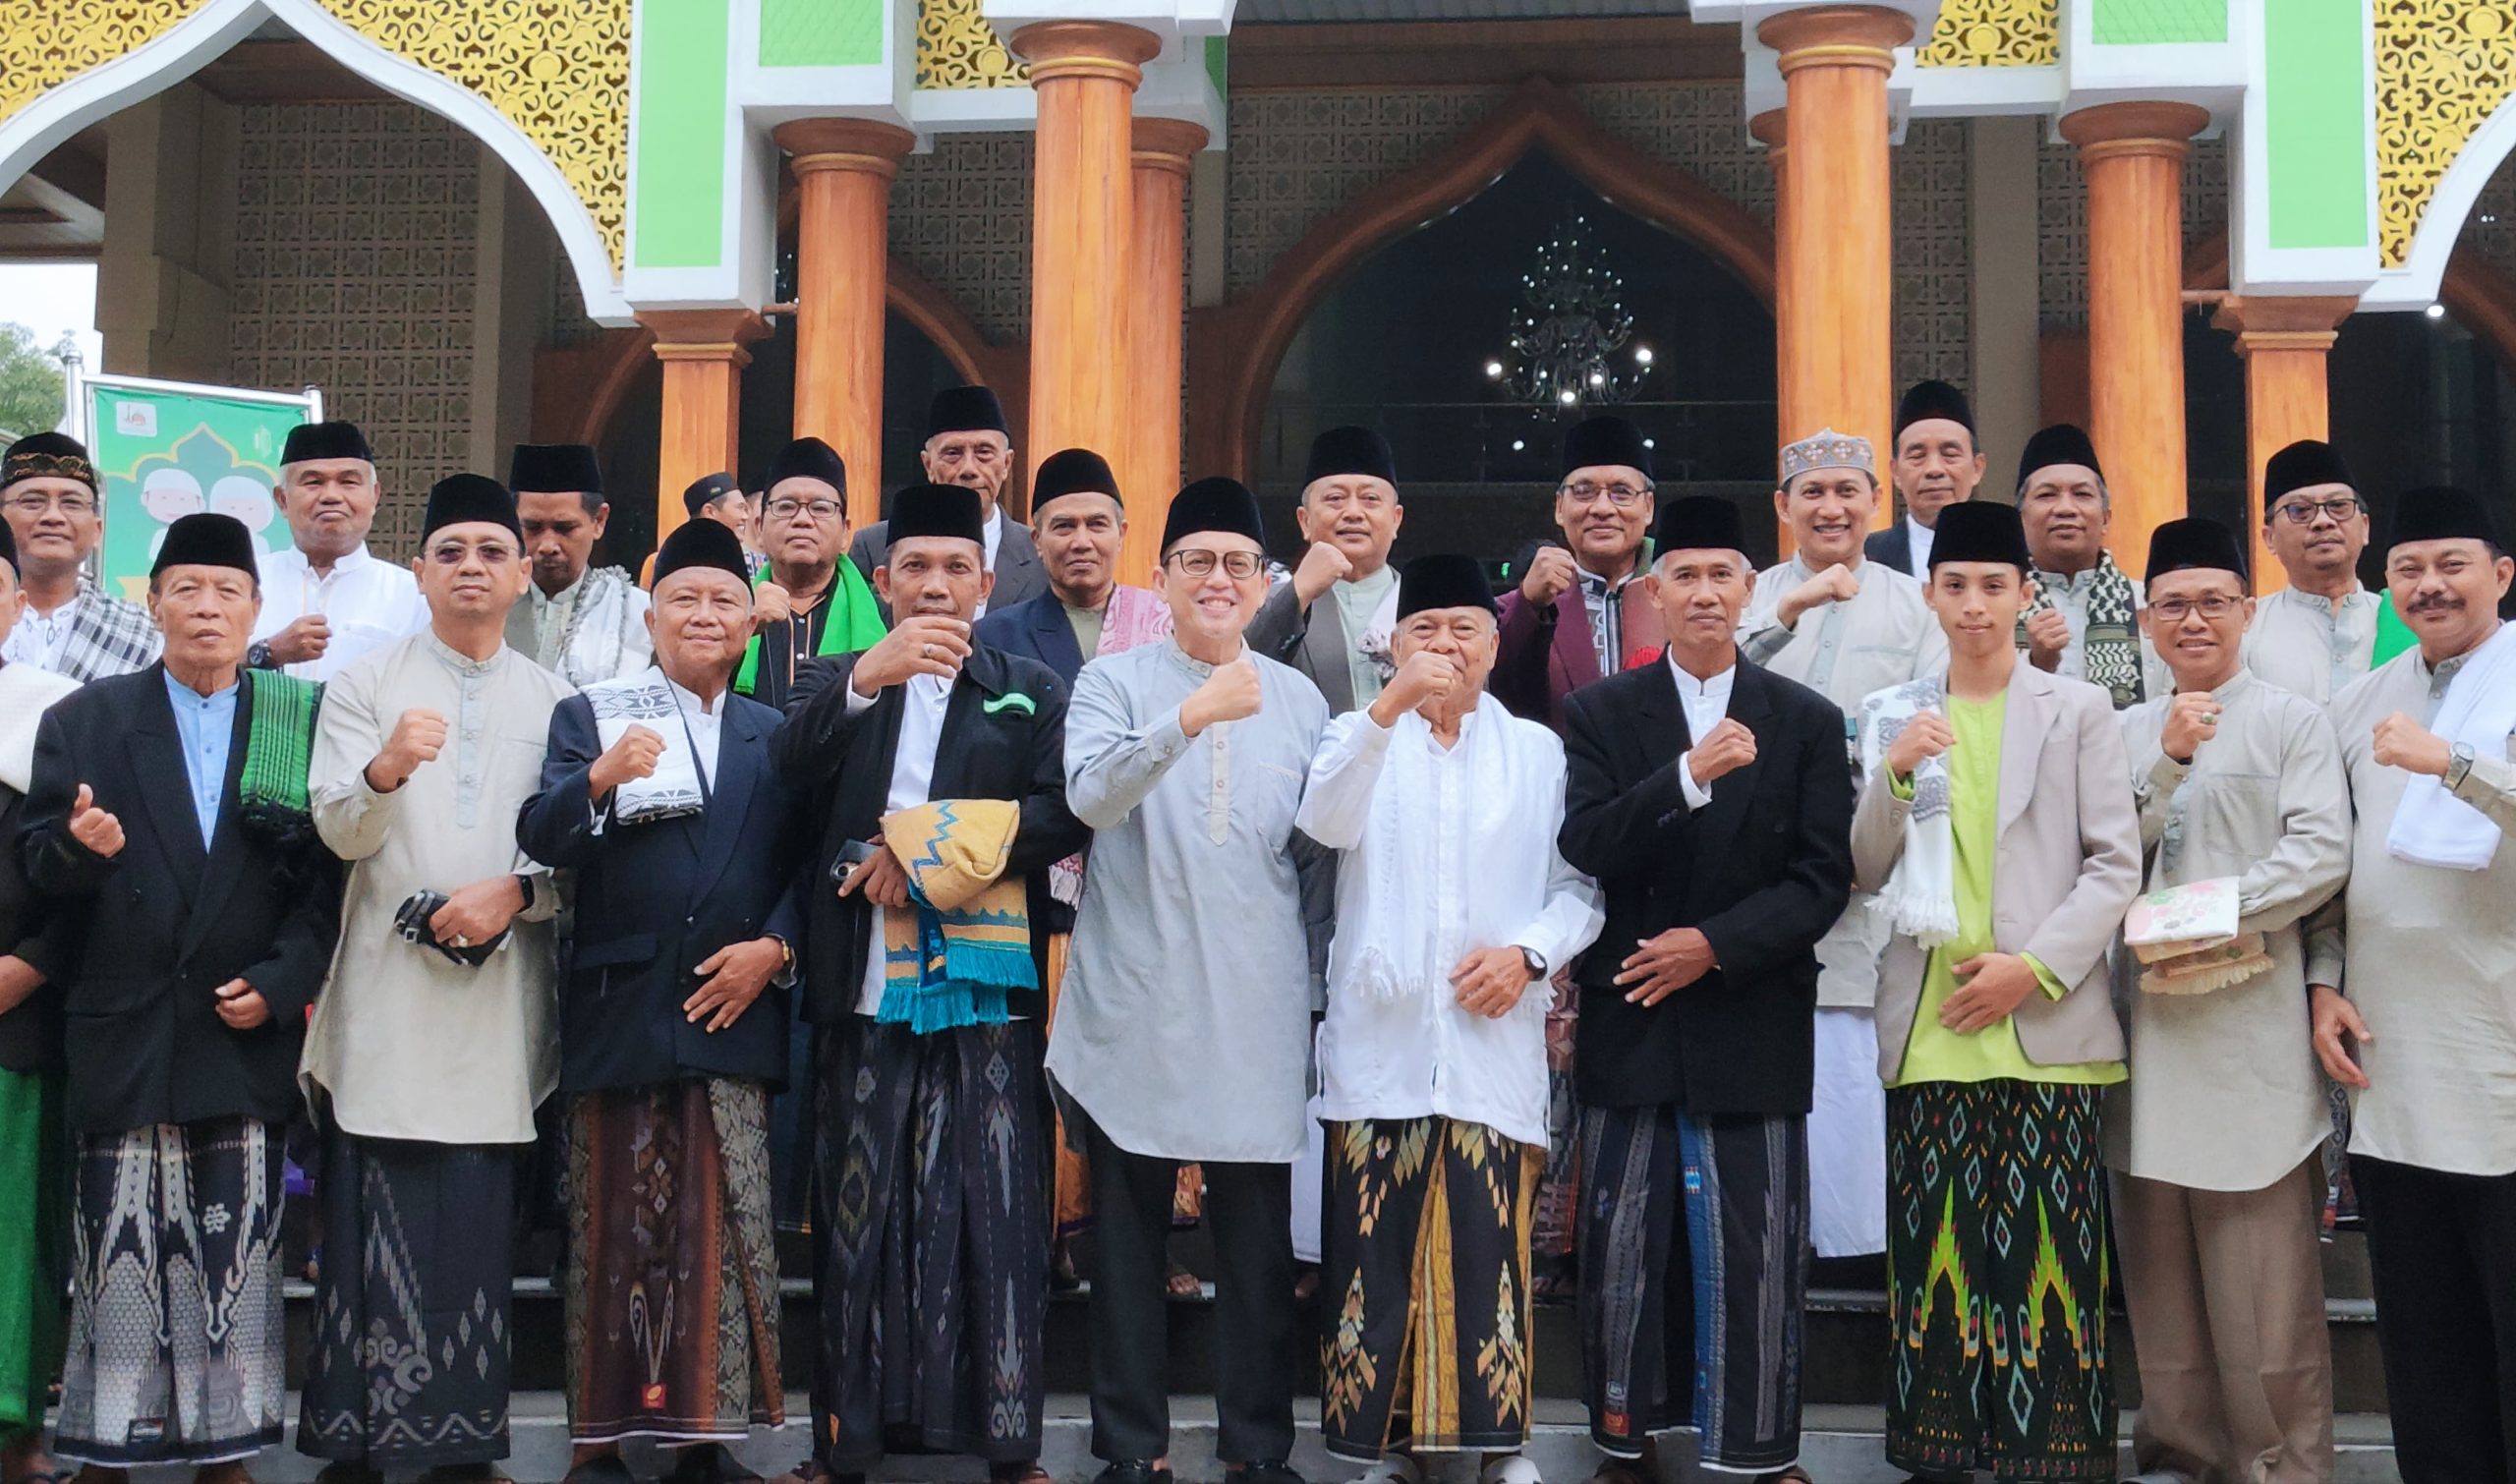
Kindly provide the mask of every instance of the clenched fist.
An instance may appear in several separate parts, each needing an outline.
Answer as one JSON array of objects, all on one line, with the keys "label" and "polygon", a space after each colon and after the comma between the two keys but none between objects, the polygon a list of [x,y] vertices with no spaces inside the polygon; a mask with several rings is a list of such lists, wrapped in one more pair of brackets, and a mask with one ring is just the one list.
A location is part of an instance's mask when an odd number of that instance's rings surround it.
[{"label": "clenched fist", "polygon": [[1524,600],[1537,607],[1549,607],[1577,581],[1577,569],[1572,553],[1562,546],[1550,545],[1538,549],[1520,583],[1519,591]]},{"label": "clenched fist", "polygon": [[74,840],[96,857],[107,859],[117,856],[124,847],[125,834],[117,817],[95,806],[91,787],[83,783],[79,787],[68,824],[69,830]]},{"label": "clenched fist", "polygon": [[1776,618],[1784,628],[1795,628],[1800,617],[1810,609],[1834,602],[1851,600],[1859,594],[1859,582],[1850,567],[1838,564],[1827,569],[1784,595],[1777,605]]},{"label": "clenched fist", "polygon": [[2452,760],[2451,745],[2403,713],[2397,712],[2380,720],[2373,729],[2372,755],[2376,764],[2443,778]]},{"label": "clenched fist", "polygon": [[2162,725],[2161,746],[2166,756],[2181,764],[2190,764],[2202,744],[2214,738],[2222,703],[2207,692],[2178,692],[2171,702]]},{"label": "clenched fist", "polygon": [[328,646],[329,631],[326,616],[320,613],[308,613],[293,621],[267,641],[272,659],[281,664],[307,662],[321,659]]},{"label": "clenched fist", "polygon": [[366,770],[369,785],[379,793],[390,793],[402,786],[421,765],[435,760],[441,753],[448,735],[448,722],[442,714],[432,710],[418,707],[401,713],[383,746]]},{"label": "clenched fist", "polygon": [[1322,541],[1310,544],[1291,578],[1299,601],[1305,608],[1351,573],[1352,562],[1341,549],[1329,542]]},{"label": "clenched fist", "polygon": [[1734,718],[1724,717],[1690,748],[1687,756],[1687,767],[1698,787],[1708,788],[1717,778],[1754,762],[1757,744],[1751,731]]},{"label": "clenched fist", "polygon": [[773,582],[764,581],[754,588],[753,629],[756,634],[776,623],[784,621],[791,616],[791,597],[785,588]]},{"label": "clenched fist", "polygon": [[1394,723],[1398,716],[1431,702],[1448,699],[1460,683],[1460,667],[1453,657],[1428,651],[1418,651],[1402,662],[1371,709],[1373,721],[1385,727]]},{"label": "clenched fist", "polygon": [[2026,620],[2030,660],[2035,667],[2050,672],[2056,670],[2070,641],[2069,619],[2058,609],[2049,607],[2030,613]]},{"label": "clenched fist", "polygon": [[652,777],[667,745],[660,734],[641,724],[633,724],[594,762],[589,771],[589,782],[592,795],[599,800],[626,781]]},{"label": "clenched fist", "polygon": [[871,698],[882,689],[900,684],[919,673],[948,679],[954,676],[971,652],[970,625],[956,618],[935,615],[916,615],[903,618],[894,630],[862,655],[853,668],[850,687],[860,696]]},{"label": "clenched fist", "polygon": [[1884,760],[1895,779],[1910,779],[1919,762],[1942,755],[1954,744],[1953,731],[1944,717],[1934,712],[1925,711],[1910,718],[1886,750]]},{"label": "clenched fist", "polygon": [[1181,729],[1191,739],[1213,725],[1256,715],[1262,708],[1263,695],[1260,678],[1254,661],[1245,652],[1240,657],[1218,667],[1179,707]]}]

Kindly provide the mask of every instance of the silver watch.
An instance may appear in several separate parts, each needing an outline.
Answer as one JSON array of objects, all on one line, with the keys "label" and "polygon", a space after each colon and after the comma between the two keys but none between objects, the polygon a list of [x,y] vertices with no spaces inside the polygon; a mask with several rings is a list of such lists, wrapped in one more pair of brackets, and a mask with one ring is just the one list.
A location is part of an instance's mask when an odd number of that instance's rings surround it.
[{"label": "silver watch", "polygon": [[2446,788],[2452,790],[2460,787],[2469,773],[2475,760],[2474,750],[2468,743],[2458,742],[2451,747],[2450,759],[2443,775],[2443,781]]},{"label": "silver watch", "polygon": [[1520,950],[1531,980],[1542,980],[1549,976],[1550,966],[1546,957],[1533,949],[1523,946]]}]

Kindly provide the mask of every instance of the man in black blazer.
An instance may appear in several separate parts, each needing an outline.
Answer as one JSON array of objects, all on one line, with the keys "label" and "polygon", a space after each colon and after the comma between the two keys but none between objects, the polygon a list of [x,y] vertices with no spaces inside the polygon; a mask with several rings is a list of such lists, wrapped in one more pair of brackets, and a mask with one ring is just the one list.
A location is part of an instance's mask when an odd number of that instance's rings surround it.
[{"label": "man in black blazer", "polygon": [[[807,1010],[815,1034],[816,1250],[821,1350],[815,1392],[815,1440],[830,1472],[862,1475],[893,1440],[984,1458],[999,1477],[1020,1478],[1036,1464],[1041,1444],[1047,1247],[1039,991],[1048,866],[1081,846],[1086,833],[1064,805],[1063,735],[1067,689],[1046,666],[973,644],[970,623],[989,588],[980,496],[965,485],[919,485],[898,494],[876,586],[898,619],[890,635],[862,654],[814,660],[801,671],[773,749],[782,779],[822,800],[823,837],[811,867]],[[971,914],[954,898],[932,899],[944,862],[986,884]],[[910,837],[888,838],[886,821],[948,800],[954,807]]]},{"label": "man in black blazer", "polygon": [[[1576,971],[1581,997],[1575,1055],[1586,1192],[1579,1243],[1583,1331],[1594,1442],[1613,1458],[1646,1459],[1651,1432],[1686,1425],[1700,1430],[1705,1464],[1769,1480],[1800,1479],[1800,1363],[1809,1210],[1805,1118],[1811,1105],[1817,943],[1848,904],[1854,791],[1842,712],[1819,694],[1745,661],[1733,638],[1754,578],[1735,505],[1713,496],[1675,500],[1660,513],[1648,592],[1670,637],[1665,657],[1573,692],[1566,701],[1567,812],[1559,842],[1566,861],[1598,879],[1608,899],[1605,929]],[[1688,1230],[1717,1232],[1717,1250],[1695,1250]],[[1635,1472],[1611,1460],[1602,1476]]]},{"label": "man in black blazer", "polygon": [[161,663],[86,686],[44,713],[16,844],[29,879],[51,901],[71,944],[64,999],[77,1269],[55,1455],[110,1473],[145,1463],[192,1464],[204,1484],[243,1479],[245,1457],[282,1438],[284,1390],[280,1252],[282,1127],[302,1104],[295,1077],[306,1016],[328,968],[338,925],[340,872],[306,816],[306,776],[318,688],[272,672],[241,672],[259,599],[252,537],[232,517],[195,513],[171,526],[150,573],[149,609],[166,642]]},{"label": "man in black blazer", "polygon": [[[594,684],[553,711],[540,790],[519,812],[518,844],[537,861],[575,873],[574,910],[559,1009],[571,1263],[566,1330],[576,1347],[567,1401],[578,1484],[626,1484],[618,1445],[633,1436],[712,1451],[714,1459],[685,1458],[677,1471],[738,1477],[723,1446],[783,1419],[769,1164],[769,1096],[786,1078],[788,996],[800,935],[801,803],[774,777],[769,754],[777,713],[729,689],[751,629],[752,592],[738,537],[713,520],[678,527],[659,549],[649,616],[656,663],[641,674]],[[621,1342],[637,1311],[660,1340],[660,1356]],[[658,1170],[674,1183],[670,1210],[657,1210],[651,1191]],[[723,1322],[719,1295],[742,1294],[740,1321]]]},{"label": "man in black blazer", "polygon": [[[990,387],[966,384],[938,391],[930,402],[927,436],[918,456],[926,480],[972,488],[980,496],[984,568],[992,578],[992,593],[981,603],[982,612],[1010,606],[1044,592],[1049,578],[1029,531],[1007,511],[1002,500],[1015,467],[1015,451],[1001,406]],[[859,528],[847,553],[861,571],[869,577],[886,562],[892,532],[891,521],[876,521]]]}]

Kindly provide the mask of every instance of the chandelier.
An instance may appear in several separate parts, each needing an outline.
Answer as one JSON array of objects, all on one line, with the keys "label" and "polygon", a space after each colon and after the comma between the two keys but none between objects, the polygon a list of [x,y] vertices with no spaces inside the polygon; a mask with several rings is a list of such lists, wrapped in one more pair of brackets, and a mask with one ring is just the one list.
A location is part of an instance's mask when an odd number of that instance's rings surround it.
[{"label": "chandelier", "polygon": [[1519,301],[1512,313],[1509,333],[1510,358],[1487,361],[1486,376],[1519,402],[1558,415],[1589,405],[1623,403],[1634,396],[1649,373],[1653,355],[1647,346],[1634,346],[1625,355],[1634,322],[1622,301],[1624,284],[1601,251],[1585,240],[1586,217],[1568,211],[1523,277]]}]

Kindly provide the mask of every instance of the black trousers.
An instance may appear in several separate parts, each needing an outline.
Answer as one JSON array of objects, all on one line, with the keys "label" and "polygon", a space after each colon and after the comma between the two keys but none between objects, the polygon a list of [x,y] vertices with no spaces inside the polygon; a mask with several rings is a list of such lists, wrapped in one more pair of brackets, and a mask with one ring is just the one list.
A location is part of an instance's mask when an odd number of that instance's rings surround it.
[{"label": "black trousers", "polygon": [[[1152,1460],[1170,1453],[1166,1276],[1177,1162],[1120,1151],[1079,1109],[1068,1110],[1084,1130],[1094,1194],[1096,1257],[1089,1310],[1094,1455],[1109,1461]],[[1283,1460],[1292,1452],[1296,1332],[1287,1165],[1205,1162],[1205,1216],[1218,1260],[1213,1355],[1220,1457],[1229,1464]]]},{"label": "black trousers", "polygon": [[2516,1479],[2516,1174],[2475,1177],[2355,1156],[2350,1165],[2365,1219],[2377,1314],[2378,1341],[2390,1401],[2397,1467],[2405,1484],[2509,1484]]}]

